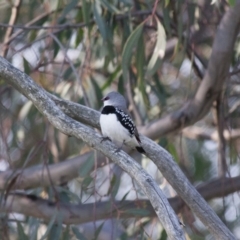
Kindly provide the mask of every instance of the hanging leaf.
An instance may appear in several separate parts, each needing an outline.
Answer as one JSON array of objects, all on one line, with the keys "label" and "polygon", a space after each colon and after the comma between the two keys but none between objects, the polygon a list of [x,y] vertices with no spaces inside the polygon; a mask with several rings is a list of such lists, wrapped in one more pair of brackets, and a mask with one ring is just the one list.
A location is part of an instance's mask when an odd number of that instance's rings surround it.
[{"label": "hanging leaf", "polygon": [[91,2],[89,1],[83,0],[82,5],[82,9],[83,19],[86,24],[89,25],[91,12]]},{"label": "hanging leaf", "polygon": [[29,75],[31,71],[31,67],[29,62],[27,61],[25,57],[23,57],[24,71],[25,73]]},{"label": "hanging leaf", "polygon": [[172,28],[171,30],[170,20],[171,22],[170,13],[170,12],[168,8],[166,7],[164,7],[163,10],[163,20],[165,28],[166,31],[169,36],[171,37],[172,33],[171,35]]},{"label": "hanging leaf", "polygon": [[132,52],[135,47],[137,46],[139,38],[142,32],[143,28],[143,23],[141,23],[131,34],[128,38],[124,46],[122,57],[122,62],[123,76],[124,80],[127,80],[128,70],[131,60],[132,56]]},{"label": "hanging leaf", "polygon": [[18,237],[19,240],[28,240],[28,238],[24,231],[24,230],[20,222],[17,222]]},{"label": "hanging leaf", "polygon": [[67,4],[63,11],[62,12],[62,13],[59,19],[58,18],[58,23],[62,22],[66,16],[71,10],[76,8],[76,5],[80,2],[77,0],[73,0],[68,4]]},{"label": "hanging leaf", "polygon": [[51,229],[48,235],[48,240],[56,239],[60,239],[60,238],[62,231],[62,224],[55,224]]},{"label": "hanging leaf", "polygon": [[130,214],[131,214],[135,216],[140,216],[145,217],[149,215],[149,210],[145,209],[130,209],[127,211],[129,215]]},{"label": "hanging leaf", "polygon": [[56,221],[57,214],[57,210],[53,215],[49,223],[46,231],[43,235],[40,240],[43,240],[47,237]]},{"label": "hanging leaf", "polygon": [[148,104],[148,95],[146,92],[146,83],[144,77],[145,56],[145,52],[144,49],[145,49],[143,36],[141,35],[139,39],[136,54],[136,61],[137,73],[137,77],[138,87],[142,95],[145,106],[149,105]]},{"label": "hanging leaf", "polygon": [[115,70],[108,78],[105,82],[103,86],[101,88],[102,91],[106,90],[111,84],[118,76],[121,70],[121,68],[119,65]]},{"label": "hanging leaf", "polygon": [[104,224],[104,221],[97,229],[95,233],[94,240],[97,240],[102,228]]},{"label": "hanging leaf", "polygon": [[138,84],[139,88],[141,86],[145,86],[144,77],[144,73],[145,57],[145,53],[144,49],[145,49],[144,43],[143,36],[141,36],[138,42],[136,54],[136,62],[137,72]]},{"label": "hanging leaf", "polygon": [[119,178],[114,174],[112,178],[111,179],[110,184],[107,195],[110,195],[111,193],[111,197],[114,198],[115,198],[116,194],[117,195],[120,185],[120,178]]},{"label": "hanging leaf", "polygon": [[235,6],[236,0],[228,0],[228,2],[231,7]]},{"label": "hanging leaf", "polygon": [[84,164],[80,167],[79,172],[78,172],[80,177],[86,177],[89,173],[93,167],[94,165],[95,160],[94,159],[94,155],[92,154]]},{"label": "hanging leaf", "polygon": [[93,7],[93,9],[96,25],[97,23],[100,32],[104,40],[107,40],[107,29],[106,24],[104,20],[100,14],[96,5],[96,3]]},{"label": "hanging leaf", "polygon": [[101,89],[95,79],[95,78],[92,77],[91,80],[92,83],[94,88],[96,98],[98,101],[96,103],[97,108],[100,108],[102,104],[102,102],[98,100],[103,98],[103,95]]},{"label": "hanging leaf", "polygon": [[157,41],[151,58],[148,64],[147,69],[147,73],[149,73],[154,67],[156,63],[159,58],[161,59],[163,58],[165,54],[166,42],[166,35],[165,30],[160,21],[156,17],[157,25]]},{"label": "hanging leaf", "polygon": [[77,238],[77,239],[82,240],[87,240],[87,238],[81,233],[77,227],[73,226],[72,229],[72,230],[74,234]]},{"label": "hanging leaf", "polygon": [[111,1],[105,0],[101,0],[101,4],[108,9],[108,11],[114,14],[119,14],[120,12],[114,5],[109,2]]}]

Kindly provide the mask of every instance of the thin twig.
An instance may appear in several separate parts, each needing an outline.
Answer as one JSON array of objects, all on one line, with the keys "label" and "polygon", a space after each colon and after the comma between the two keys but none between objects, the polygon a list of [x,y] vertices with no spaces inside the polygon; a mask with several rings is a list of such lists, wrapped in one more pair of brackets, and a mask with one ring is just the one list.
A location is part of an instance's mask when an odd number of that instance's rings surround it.
[{"label": "thin twig", "polygon": [[[14,25],[17,19],[19,12],[20,7],[22,0],[16,0],[15,4],[12,7],[11,15],[10,18],[8,26],[9,25]],[[4,37],[2,53],[0,54],[4,57],[6,57],[8,49],[8,45],[9,46],[7,42],[9,41],[9,39],[11,36],[13,32],[13,28],[9,27],[8,27]]]},{"label": "thin twig", "polygon": [[216,118],[217,124],[218,140],[219,138],[218,145],[218,172],[221,177],[225,176],[227,171],[226,154],[226,142],[223,133],[225,127],[224,124],[223,103],[222,105],[223,98],[222,100],[222,94],[219,94],[219,96],[216,101]]}]

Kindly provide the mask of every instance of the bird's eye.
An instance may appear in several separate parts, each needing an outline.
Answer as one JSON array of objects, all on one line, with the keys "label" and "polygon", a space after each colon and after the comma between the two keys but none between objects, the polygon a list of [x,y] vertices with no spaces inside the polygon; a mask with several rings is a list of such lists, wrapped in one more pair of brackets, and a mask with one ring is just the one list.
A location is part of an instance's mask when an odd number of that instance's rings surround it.
[{"label": "bird's eye", "polygon": [[101,99],[103,101],[109,100],[109,97],[108,96]]}]

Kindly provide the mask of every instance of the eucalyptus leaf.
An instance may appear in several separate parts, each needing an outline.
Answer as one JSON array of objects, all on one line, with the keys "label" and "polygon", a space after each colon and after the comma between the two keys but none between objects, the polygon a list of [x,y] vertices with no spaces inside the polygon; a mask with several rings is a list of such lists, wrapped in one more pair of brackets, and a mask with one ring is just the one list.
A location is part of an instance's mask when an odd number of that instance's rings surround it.
[{"label": "eucalyptus leaf", "polygon": [[87,238],[81,233],[77,227],[74,226],[71,228],[74,234],[77,238],[77,239],[82,240],[87,240]]},{"label": "eucalyptus leaf", "polygon": [[128,79],[128,69],[131,61],[133,49],[136,47],[137,47],[138,41],[142,33],[144,23],[141,23],[131,34],[128,38],[124,46],[123,52],[122,55],[122,61],[123,77],[125,81]]},{"label": "eucalyptus leaf", "polygon": [[24,231],[24,230],[20,222],[17,222],[18,237],[19,240],[28,240],[28,238]]},{"label": "eucalyptus leaf", "polygon": [[162,59],[163,58],[165,54],[166,44],[166,35],[165,30],[163,26],[160,21],[156,17],[157,25],[157,39],[155,47],[151,58],[148,64],[147,68],[147,72],[151,72],[154,67],[158,58]]},{"label": "eucalyptus leaf", "polygon": [[89,173],[92,169],[94,165],[95,162],[94,155],[93,153],[84,164],[80,167],[79,172],[78,172],[80,177],[87,177]]},{"label": "eucalyptus leaf", "polygon": [[104,40],[107,40],[107,31],[108,33],[107,27],[105,21],[102,17],[99,12],[99,8],[97,8],[96,3],[93,7],[93,11],[95,19],[96,25],[97,23],[100,32]]},{"label": "eucalyptus leaf", "polygon": [[67,4],[65,8],[64,8],[60,17],[58,20],[58,22],[62,22],[62,21],[71,10],[75,9],[76,5],[80,2],[77,0],[71,0],[69,4]]}]

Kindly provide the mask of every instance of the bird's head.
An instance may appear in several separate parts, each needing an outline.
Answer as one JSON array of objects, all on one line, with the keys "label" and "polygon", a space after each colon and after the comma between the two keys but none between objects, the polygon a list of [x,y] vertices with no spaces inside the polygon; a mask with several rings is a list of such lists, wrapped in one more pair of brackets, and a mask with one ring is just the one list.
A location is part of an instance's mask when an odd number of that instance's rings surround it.
[{"label": "bird's head", "polygon": [[126,110],[127,108],[127,104],[125,98],[119,93],[114,91],[109,93],[103,98],[102,99],[104,106],[108,106],[108,105],[121,108],[121,109]]}]

